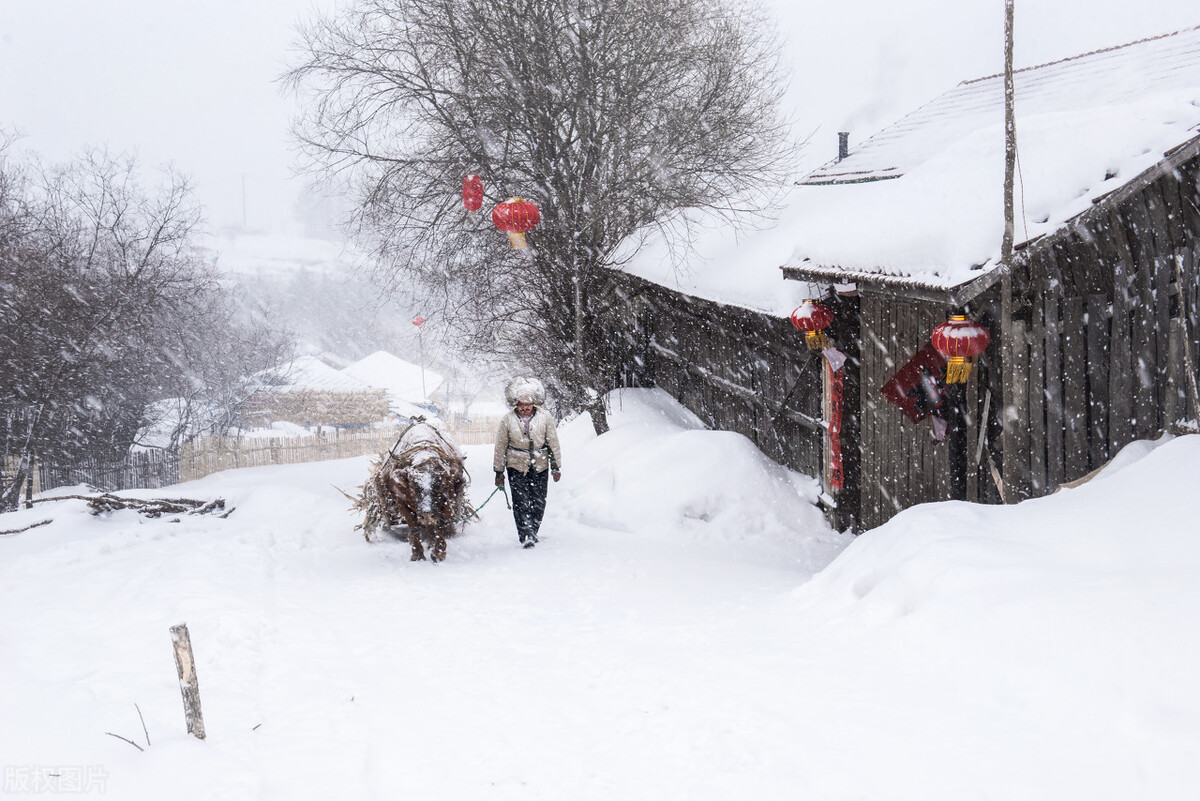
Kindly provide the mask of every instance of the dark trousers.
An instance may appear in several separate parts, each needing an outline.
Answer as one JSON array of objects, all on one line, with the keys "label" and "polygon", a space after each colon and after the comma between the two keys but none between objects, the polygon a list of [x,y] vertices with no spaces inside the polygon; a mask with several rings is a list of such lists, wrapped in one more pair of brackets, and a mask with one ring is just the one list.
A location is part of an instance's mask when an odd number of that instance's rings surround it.
[{"label": "dark trousers", "polygon": [[512,494],[513,513],[520,541],[525,542],[527,538],[536,539],[545,511],[550,470],[537,473],[532,470],[524,474],[508,467],[507,474]]}]

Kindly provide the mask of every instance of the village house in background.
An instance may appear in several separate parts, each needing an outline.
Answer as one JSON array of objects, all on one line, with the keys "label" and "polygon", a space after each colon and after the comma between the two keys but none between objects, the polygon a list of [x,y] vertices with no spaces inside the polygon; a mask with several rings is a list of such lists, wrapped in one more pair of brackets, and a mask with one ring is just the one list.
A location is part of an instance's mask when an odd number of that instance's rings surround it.
[{"label": "village house in background", "polygon": [[418,417],[437,418],[453,433],[460,444],[479,444],[492,441],[499,419],[507,410],[501,402],[502,394],[500,388],[489,386],[471,371],[452,367],[446,376],[407,361],[385,351],[377,351],[343,369],[343,373],[375,387],[386,389],[390,413],[397,420],[401,421]]},{"label": "village house in background", "polygon": [[255,391],[245,405],[243,413],[246,428],[266,428],[276,422],[285,422],[309,428],[366,426],[384,421],[389,413],[389,401],[386,390],[331,367],[314,356],[301,356],[279,370],[277,379]]},{"label": "village house in background", "polygon": [[460,445],[490,444],[494,439],[498,418],[466,419],[432,399],[445,383],[440,375],[384,351],[378,351],[339,370],[315,356],[302,356],[278,371],[283,379],[255,393],[250,402],[247,429],[232,437],[198,437],[180,446],[178,458],[180,480],[189,480],[221,470],[253,466],[287,464],[378,454],[388,450],[413,421],[422,420],[448,432]]},{"label": "village house in background", "polygon": [[[683,280],[662,265],[669,260],[661,247],[631,260],[612,283],[622,311],[609,321],[621,352],[622,384],[663,386],[713,426],[743,431],[772,457],[823,479],[824,501],[840,527],[874,528],[909,505],[952,498],[961,482],[968,500],[999,504],[1002,485],[1012,501],[1046,494],[1097,469],[1127,443],[1166,431],[1192,430],[1200,416],[1195,388],[1200,324],[1200,27],[1015,72],[1019,168],[1011,343],[1002,341],[999,254],[1003,226],[1003,77],[967,81],[855,147],[842,135],[840,157],[802,179],[778,225],[735,244],[701,237]],[[952,314],[966,314],[991,336],[964,389],[966,437],[944,441],[939,423],[953,416],[945,404],[945,358],[930,347],[930,334]],[[819,300],[834,313],[826,334],[835,351],[808,351],[786,320],[788,308],[807,296]],[[1000,427],[1004,382],[1011,382],[1014,453],[1002,453]],[[792,291],[772,289],[767,273],[778,283],[781,264]],[[1005,344],[1012,347],[1012,364],[1000,360]]]},{"label": "village house in background", "polygon": [[398,418],[407,418],[421,415],[429,416],[435,412],[434,399],[444,382],[441,375],[385,351],[377,351],[340,370],[342,374],[371,386],[385,390],[390,413]]}]

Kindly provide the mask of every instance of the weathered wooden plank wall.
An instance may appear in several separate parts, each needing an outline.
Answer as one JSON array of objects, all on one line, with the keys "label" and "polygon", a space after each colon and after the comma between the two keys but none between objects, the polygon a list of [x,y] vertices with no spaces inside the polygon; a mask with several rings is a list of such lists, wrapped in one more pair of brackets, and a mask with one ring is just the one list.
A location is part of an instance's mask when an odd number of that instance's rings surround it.
[{"label": "weathered wooden plank wall", "polygon": [[1058,375],[1061,382],[1060,392],[1064,400],[1063,415],[1066,427],[1064,436],[1065,446],[1065,475],[1073,479],[1088,473],[1087,361],[1087,349],[1084,302],[1081,297],[1064,297],[1060,309],[1064,358],[1063,371]]},{"label": "weathered wooden plank wall", "polygon": [[1045,339],[1044,361],[1046,463],[1047,469],[1046,478],[1048,487],[1056,487],[1065,481],[1065,468],[1066,402],[1064,396],[1066,390],[1063,385],[1064,351],[1063,331],[1061,318],[1062,290],[1061,282],[1055,282],[1043,298],[1043,312]]},{"label": "weathered wooden plank wall", "polygon": [[933,304],[899,303],[892,297],[864,292],[861,304],[862,345],[861,388],[861,522],[867,528],[880,525],[900,510],[918,503],[947,499],[949,494],[946,446],[932,438],[930,421],[915,424],[880,394],[881,388],[919,351],[927,345],[933,328],[946,320],[945,308]]},{"label": "weathered wooden plank wall", "polygon": [[[987,390],[991,390],[998,414],[1003,379],[1014,380],[1015,453],[1003,455],[992,423],[987,446],[1019,497],[1041,496],[1104,465],[1120,449],[1136,439],[1153,437],[1165,428],[1190,414],[1184,352],[1191,351],[1194,366],[1200,363],[1200,162],[1197,158],[1165,174],[1103,213],[1055,238],[1031,246],[1018,263],[1012,370],[1001,364],[998,348],[984,355],[977,379],[982,385],[968,407],[978,415]],[[945,309],[910,299],[901,302],[868,294],[863,300],[862,426],[862,519],[867,528],[882,523],[901,508],[946,497],[946,449],[930,442],[926,425],[915,427],[878,395],[878,388],[927,341],[931,328],[944,318]],[[986,459],[971,463],[970,498],[985,502],[998,501]],[[995,289],[976,302],[974,311],[994,320],[1000,309]],[[1176,261],[1182,266],[1183,284],[1176,279]]]},{"label": "weathered wooden plank wall", "polygon": [[609,338],[627,343],[622,362],[644,361],[644,369],[637,375],[618,366],[617,385],[624,386],[654,385],[664,389],[711,427],[741,433],[753,441],[767,456],[809,476],[820,477],[824,428],[821,416],[821,355],[808,350],[803,339],[786,320],[738,307],[728,306],[674,292],[630,275],[613,277],[617,295],[623,298],[603,323],[609,330]]},{"label": "weathered wooden plank wall", "polygon": [[1027,495],[1039,496],[1100,467],[1132,440],[1153,437],[1185,416],[1188,400],[1184,348],[1200,354],[1200,337],[1195,324],[1200,298],[1195,289],[1200,283],[1200,161],[1193,159],[1178,170],[1162,175],[1103,214],[1046,247],[1033,246],[1024,257],[1025,298],[1017,330],[1016,364],[1019,382],[1030,382],[1017,390],[1017,453],[1006,455],[1011,477],[1023,482]]}]

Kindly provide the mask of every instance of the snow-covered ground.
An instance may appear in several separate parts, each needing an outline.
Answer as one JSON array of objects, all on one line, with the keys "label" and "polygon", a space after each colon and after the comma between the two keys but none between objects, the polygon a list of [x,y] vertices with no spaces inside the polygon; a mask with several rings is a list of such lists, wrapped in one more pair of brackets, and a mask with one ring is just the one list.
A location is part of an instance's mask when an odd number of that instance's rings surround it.
[{"label": "snow-covered ground", "polygon": [[[367,459],[226,472],[161,494],[225,498],[237,510],[228,518],[143,519],[129,511],[93,519],[73,500],[0,516],[1,531],[53,516],[54,523],[0,539],[0,763],[4,796],[65,791],[63,781],[119,799],[797,799],[1168,799],[1192,797],[1200,745],[1200,638],[1193,620],[1200,609],[1200,499],[1194,489],[1200,458],[1200,436],[1131,446],[1106,474],[1079,488],[1007,509],[951,503],[917,507],[852,542],[828,529],[811,505],[814,483],[766,460],[737,435],[702,431],[690,415],[657,393],[630,392],[616,405],[613,432],[596,439],[585,419],[563,425],[564,477],[552,490],[541,544],[525,552],[499,495],[451,546],[445,564],[410,563],[404,542],[364,543],[335,485],[350,490],[364,479]],[[185,735],[168,628],[185,620],[195,646],[208,740]],[[491,492],[489,448],[468,448],[477,504]],[[144,753],[105,732],[139,741]],[[134,704],[146,715],[148,747]]]}]

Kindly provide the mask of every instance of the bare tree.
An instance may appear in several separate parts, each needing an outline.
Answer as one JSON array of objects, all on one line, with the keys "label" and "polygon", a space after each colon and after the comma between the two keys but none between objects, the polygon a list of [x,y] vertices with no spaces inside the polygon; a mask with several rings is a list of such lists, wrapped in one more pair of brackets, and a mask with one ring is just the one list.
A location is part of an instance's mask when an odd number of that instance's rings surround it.
[{"label": "bare tree", "polygon": [[[614,380],[609,347],[597,323],[617,247],[638,231],[668,224],[686,210],[706,209],[731,218],[765,211],[789,172],[795,150],[777,107],[782,88],[775,41],[762,14],[733,0],[362,0],[303,31],[300,62],[284,79],[311,100],[296,130],[315,168],[346,182],[358,205],[352,228],[369,244],[383,283],[420,283],[439,297],[442,312],[465,336],[468,347],[544,373],[566,408],[590,410],[599,431],[604,427],[601,397]],[[462,178],[480,173],[491,201],[522,195],[538,203],[543,217],[524,259],[514,254],[485,218],[468,217],[457,197]]]},{"label": "bare tree", "polygon": [[167,364],[161,372],[158,401],[147,406],[142,431],[153,430],[167,438],[138,444],[152,444],[172,448],[200,434],[225,435],[231,428],[244,422],[244,408],[263,382],[273,380],[278,369],[292,357],[294,349],[290,337],[282,333],[276,321],[262,319],[260,311],[246,306],[239,298],[213,287],[214,291],[198,292],[186,313],[173,318],[162,330],[159,346]]},{"label": "bare tree", "polygon": [[211,394],[220,384],[213,375],[245,370],[235,343],[249,336],[261,345],[265,337],[235,326],[213,270],[192,245],[201,214],[184,179],[168,171],[163,186],[147,192],[139,183],[134,159],[93,151],[66,165],[47,166],[33,160],[18,165],[0,155],[0,457],[17,459],[16,474],[0,481],[0,508],[11,508],[35,459],[122,458],[146,421],[145,410],[154,402],[197,387]]}]

